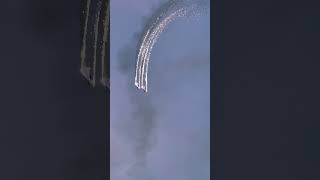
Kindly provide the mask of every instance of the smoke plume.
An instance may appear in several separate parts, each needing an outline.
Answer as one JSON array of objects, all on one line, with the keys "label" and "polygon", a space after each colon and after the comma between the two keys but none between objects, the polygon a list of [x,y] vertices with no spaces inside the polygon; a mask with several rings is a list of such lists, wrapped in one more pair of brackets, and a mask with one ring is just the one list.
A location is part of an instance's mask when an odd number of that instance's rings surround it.
[{"label": "smoke plume", "polygon": [[[148,179],[145,171],[147,154],[151,149],[153,142],[153,130],[156,124],[156,112],[151,101],[150,97],[142,92],[138,91],[136,87],[132,84],[132,78],[134,75],[135,60],[136,48],[138,46],[131,45],[133,46],[128,45],[121,50],[118,56],[119,70],[126,76],[128,92],[131,104],[133,107],[133,114],[131,115],[132,119],[126,122],[125,132],[127,136],[132,143],[133,147],[133,152],[135,159],[130,164],[130,166],[127,170],[127,174],[135,179],[143,180]],[[138,38],[134,38],[132,42],[137,42]]]},{"label": "smoke plume", "polygon": [[[155,108],[150,95],[138,90],[134,83],[135,72],[136,64],[138,67],[139,61],[139,58],[137,63],[137,56],[143,45],[143,40],[149,29],[157,31],[154,26],[160,27],[162,22],[158,20],[171,14],[168,12],[179,7],[184,7],[184,3],[191,3],[186,0],[170,0],[162,4],[157,8],[156,8],[150,16],[145,18],[145,21],[143,22],[141,31],[136,33],[135,34],[129,44],[123,47],[119,52],[117,57],[118,69],[125,77],[127,82],[127,88],[133,113],[132,113],[130,121],[126,121],[122,131],[131,143],[133,150],[134,159],[122,170],[133,180],[148,180],[152,179],[147,170],[147,160],[148,154],[152,149],[152,148],[155,143],[155,131],[157,124],[157,112]],[[155,37],[151,37],[151,41],[154,41],[159,37],[160,33]],[[144,62],[149,61],[149,53],[147,61],[144,58]],[[173,68],[180,69],[173,64]],[[154,43],[149,45],[153,46]],[[142,67],[143,63],[141,63]]]}]

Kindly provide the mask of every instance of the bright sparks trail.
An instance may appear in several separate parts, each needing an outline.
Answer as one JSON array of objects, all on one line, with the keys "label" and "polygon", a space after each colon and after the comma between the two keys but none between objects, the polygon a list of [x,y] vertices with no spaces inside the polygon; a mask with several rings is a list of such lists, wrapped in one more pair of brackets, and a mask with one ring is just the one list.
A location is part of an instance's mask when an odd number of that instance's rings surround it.
[{"label": "bright sparks trail", "polygon": [[159,8],[159,9],[151,19],[151,24],[147,24],[147,26],[142,36],[141,41],[138,48],[139,50],[137,56],[136,70],[135,75],[135,84],[138,88],[143,90],[147,93],[148,79],[148,68],[151,52],[154,45],[158,39],[161,34],[169,24],[177,18],[180,17],[192,16],[195,15],[201,11],[199,4],[194,1],[190,2],[186,0],[185,1],[181,0],[171,0]]}]

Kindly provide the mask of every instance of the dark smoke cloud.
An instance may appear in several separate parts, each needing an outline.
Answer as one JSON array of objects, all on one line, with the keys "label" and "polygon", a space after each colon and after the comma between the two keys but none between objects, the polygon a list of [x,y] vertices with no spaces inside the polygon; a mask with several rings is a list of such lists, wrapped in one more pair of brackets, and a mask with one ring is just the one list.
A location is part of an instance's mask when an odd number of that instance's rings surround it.
[{"label": "dark smoke cloud", "polygon": [[[146,158],[148,153],[151,149],[154,142],[153,136],[153,131],[156,126],[156,111],[151,101],[150,96],[139,90],[135,87],[133,82],[134,76],[134,72],[136,60],[136,49],[138,42],[138,35],[133,38],[132,44],[126,46],[119,52],[118,57],[118,68],[125,76],[127,80],[127,85],[130,101],[134,109],[132,116],[131,114],[132,119],[128,120],[123,128],[126,135],[129,140],[134,147],[133,147],[135,159],[128,171],[128,175],[134,178],[141,180],[147,179],[145,170],[146,164]],[[133,43],[136,42],[136,45]]]},{"label": "dark smoke cloud", "polygon": [[[142,35],[161,13],[174,3],[183,2],[182,0],[171,0],[152,8],[152,12],[149,16],[143,17],[143,22],[141,26],[141,31],[134,34],[129,44],[126,44],[119,52],[117,56],[117,66],[119,71],[125,76],[127,83],[127,89],[129,96],[129,100],[133,108],[133,112],[131,115],[131,119],[126,120],[122,125],[122,133],[133,148],[134,161],[129,163],[130,167],[125,170],[130,179],[139,180],[147,180],[152,179],[147,170],[147,160],[148,154],[152,149],[156,142],[155,135],[155,131],[157,127],[157,112],[153,104],[150,94],[147,94],[137,88],[134,84],[135,69],[137,58],[138,46],[140,43]],[[195,70],[196,65],[200,65],[199,69],[210,62],[206,61],[200,61],[195,57],[199,57],[196,55],[190,56],[196,58],[186,58],[186,60],[181,63],[173,64],[172,68],[176,69],[177,74],[183,70],[190,69]],[[204,57],[203,59],[208,60],[209,58]]]}]

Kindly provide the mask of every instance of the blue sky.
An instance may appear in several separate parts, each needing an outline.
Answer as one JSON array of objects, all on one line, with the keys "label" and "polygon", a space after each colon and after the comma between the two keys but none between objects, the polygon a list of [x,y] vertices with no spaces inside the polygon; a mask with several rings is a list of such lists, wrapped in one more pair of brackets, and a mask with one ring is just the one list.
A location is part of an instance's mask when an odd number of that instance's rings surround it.
[{"label": "blue sky", "polygon": [[[130,180],[135,179],[128,172],[137,155],[134,150],[143,135],[147,134],[150,144],[145,157],[145,166],[141,173],[146,173],[154,180],[170,179],[177,180],[209,180],[210,136],[210,68],[210,32],[209,15],[187,18],[179,18],[168,26],[155,45],[150,57],[148,95],[134,87],[134,68],[129,68],[127,74],[119,71],[119,59],[123,50],[129,47],[135,49],[136,42],[135,33],[140,33],[143,28],[143,22],[163,0],[119,0],[111,2],[111,112],[111,180]],[[155,113],[152,124],[145,134],[139,125],[144,126],[143,122],[133,118],[135,109],[140,105],[139,98],[132,98],[132,96],[139,97],[147,96],[146,98]],[[130,59],[130,63],[135,64],[135,56]]]}]

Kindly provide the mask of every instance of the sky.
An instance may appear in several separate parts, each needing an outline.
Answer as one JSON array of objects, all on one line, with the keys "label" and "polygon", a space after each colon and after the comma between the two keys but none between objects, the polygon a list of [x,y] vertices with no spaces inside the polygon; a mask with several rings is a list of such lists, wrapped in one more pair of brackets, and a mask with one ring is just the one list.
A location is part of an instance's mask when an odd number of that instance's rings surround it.
[{"label": "sky", "polygon": [[[215,149],[215,179],[284,180],[319,179],[320,152],[319,139],[319,82],[319,55],[318,51],[320,36],[318,1],[314,4],[291,1],[270,1],[260,2],[250,0],[246,1],[221,1],[215,3],[215,53],[215,90],[215,129],[219,129]],[[91,88],[79,73],[79,1],[6,0],[0,8],[1,30],[1,83],[1,106],[0,137],[2,145],[0,150],[1,162],[0,179],[9,180],[25,179],[42,180],[75,179],[80,180],[107,179],[106,144],[109,140],[106,117],[108,116],[108,96],[104,90]],[[203,59],[208,56],[209,33],[207,17],[198,18],[198,21],[182,19],[173,23],[161,37],[155,47],[152,56],[149,90],[149,96],[133,87],[133,66],[135,60],[130,58],[135,43],[134,33],[142,29],[143,21],[157,5],[159,1],[151,0],[137,1],[113,0],[111,14],[117,21],[111,21],[113,28],[111,34],[112,45],[111,120],[112,180],[141,180],[146,179],[127,170],[129,165],[136,161],[137,157],[144,163],[138,164],[132,170],[148,172],[153,179],[208,179],[209,133],[208,62]],[[151,117],[151,121],[142,121],[140,117]],[[144,126],[148,131],[139,131]]]},{"label": "sky", "polygon": [[210,30],[209,15],[204,15],[197,17],[179,18],[169,25],[160,37],[153,49],[150,59],[148,93],[146,94],[134,87],[134,76],[136,57],[136,45],[145,22],[152,13],[165,0],[141,0],[137,1],[123,0],[111,1],[111,31],[110,35],[111,41],[110,59],[111,71],[111,96],[110,104],[111,136],[110,140],[111,152],[111,180],[147,179],[158,180],[162,179],[187,180],[207,180],[210,176],[210,78]]}]

